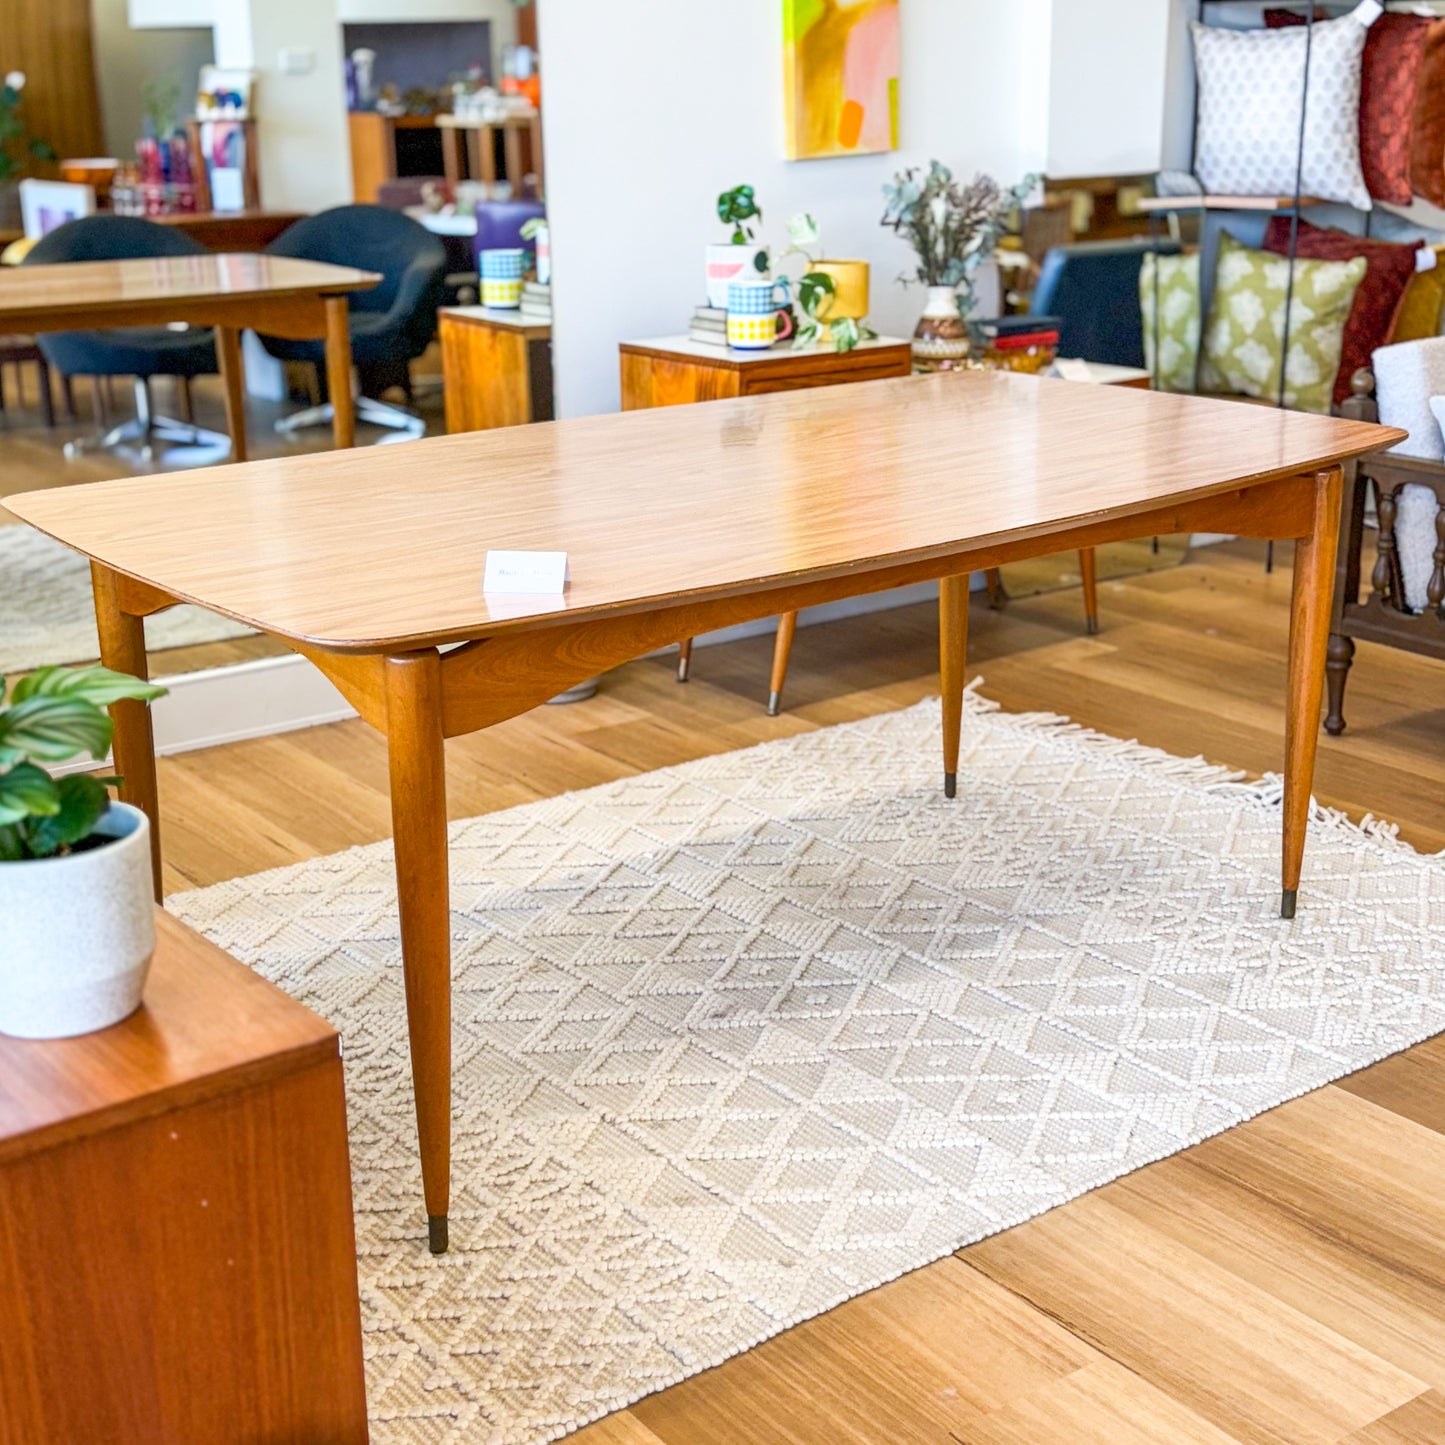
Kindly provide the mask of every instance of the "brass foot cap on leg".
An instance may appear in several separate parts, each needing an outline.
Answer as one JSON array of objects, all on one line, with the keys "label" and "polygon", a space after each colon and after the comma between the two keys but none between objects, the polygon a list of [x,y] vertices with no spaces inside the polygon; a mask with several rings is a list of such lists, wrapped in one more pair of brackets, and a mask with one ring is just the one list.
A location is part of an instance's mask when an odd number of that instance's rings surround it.
[{"label": "brass foot cap on leg", "polygon": [[1086,631],[1088,636],[1096,636],[1099,632],[1099,622],[1097,617],[1091,615],[1086,618]]},{"label": "brass foot cap on leg", "polygon": [[944,778],[944,794],[946,798],[951,799],[956,798],[957,782],[956,773],[945,773]]},{"label": "brass foot cap on leg", "polygon": [[676,680],[679,683],[686,683],[689,679],[690,659],[683,658],[678,661]]},{"label": "brass foot cap on leg", "polygon": [[437,1255],[446,1253],[448,1249],[448,1215],[428,1215],[429,1250],[432,1254]]},{"label": "brass foot cap on leg", "polygon": [[1292,920],[1296,917],[1297,890],[1291,889],[1286,889],[1282,891],[1281,912],[1281,919]]},{"label": "brass foot cap on leg", "polygon": [[767,707],[767,715],[771,717],[777,716],[780,710],[781,692],[774,691],[769,693],[769,699]]}]

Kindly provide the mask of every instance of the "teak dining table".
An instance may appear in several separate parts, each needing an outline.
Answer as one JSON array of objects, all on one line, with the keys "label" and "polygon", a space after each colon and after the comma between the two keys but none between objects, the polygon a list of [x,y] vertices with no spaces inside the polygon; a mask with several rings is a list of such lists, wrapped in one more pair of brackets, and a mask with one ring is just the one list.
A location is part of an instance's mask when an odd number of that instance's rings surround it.
[{"label": "teak dining table", "polygon": [[334,405],[334,437],[337,448],[350,448],[355,440],[347,295],[375,287],[382,279],[377,273],[315,261],[250,253],[237,253],[17,266],[0,270],[0,334],[89,330],[182,323],[213,327],[234,462],[246,460],[244,409],[245,389],[240,334],[246,328],[290,339],[325,339],[328,389]]},{"label": "teak dining table", "polygon": [[[953,796],[959,760],[969,573],[1018,559],[1157,534],[1211,532],[1297,541],[1288,665],[1281,913],[1295,915],[1316,747],[1344,462],[1404,437],[1392,428],[1221,401],[983,373],[888,380],[451,436],[385,449],[323,454],[29,493],[6,500],[16,515],[90,557],[103,657],[108,666],[145,675],[144,617],[179,602],[199,603],[281,639],[310,659],[387,739],[406,998],[424,1193],[433,1253],[447,1249],[451,1118],[450,924],[443,742],[520,714],[586,677],[693,634],[851,596],[939,578],[944,790]],[[572,579],[562,596],[483,595],[481,583],[488,548],[566,550]],[[115,762],[128,797],[158,822],[151,725],[144,705],[115,704]],[[159,827],[152,828],[159,891]]]}]

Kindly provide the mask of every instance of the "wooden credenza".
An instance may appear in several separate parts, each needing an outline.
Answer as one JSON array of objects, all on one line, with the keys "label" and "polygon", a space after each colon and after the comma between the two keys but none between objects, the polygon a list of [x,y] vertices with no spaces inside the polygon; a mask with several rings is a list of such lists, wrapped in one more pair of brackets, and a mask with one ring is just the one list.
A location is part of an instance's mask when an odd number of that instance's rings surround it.
[{"label": "wooden credenza", "polygon": [[631,410],[909,375],[913,364],[909,341],[883,337],[861,343],[855,350],[840,353],[827,346],[798,350],[782,347],[761,351],[736,350],[679,336],[620,344],[622,410]]},{"label": "wooden credenza", "polygon": [[550,324],[523,317],[519,310],[496,310],[482,306],[443,307],[437,314],[443,369],[446,425],[449,433],[483,430],[553,419],[553,383]]},{"label": "wooden credenza", "polygon": [[94,1034],[55,1042],[0,1038],[0,1437],[4,1445],[225,1445],[264,1441],[355,1445],[368,1439],[340,1043],[330,1025],[164,913],[158,913],[158,947],[142,1007],[126,1021]]}]

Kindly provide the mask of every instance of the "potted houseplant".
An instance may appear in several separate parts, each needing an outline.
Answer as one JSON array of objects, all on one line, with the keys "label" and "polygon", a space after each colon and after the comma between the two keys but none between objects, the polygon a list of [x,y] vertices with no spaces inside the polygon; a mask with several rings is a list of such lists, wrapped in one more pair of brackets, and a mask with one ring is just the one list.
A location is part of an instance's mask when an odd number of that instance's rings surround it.
[{"label": "potted houseplant", "polygon": [[0,917],[4,940],[0,950],[0,1032],[34,1038],[62,1037],[104,1028],[137,1008],[155,942],[149,822],[142,811],[110,799],[108,785],[119,780],[82,772],[53,778],[44,765],[63,762],[84,753],[100,760],[109,750],[113,725],[104,708],[124,699],[151,700],[165,690],[133,677],[96,666],[75,669],[46,666],[17,681],[0,704]]},{"label": "potted houseplant", "polygon": [[767,275],[769,268],[769,254],[766,246],[756,244],[751,222],[762,220],[762,211],[757,204],[753,186],[739,185],[721,193],[716,201],[719,220],[732,227],[731,238],[725,243],[708,245],[705,249],[706,298],[709,307],[724,311],[728,305],[728,283],[741,274]]},{"label": "potted houseplant", "polygon": [[797,282],[799,308],[803,313],[793,345],[799,348],[820,341],[832,344],[836,352],[852,350],[862,340],[877,336],[864,322],[869,303],[869,267],[866,261],[853,259],[821,260],[814,253],[821,250],[820,230],[811,214],[801,213],[788,221],[789,246],[780,261],[793,254],[801,255],[808,266]]},{"label": "potted houseplant", "polygon": [[18,181],[27,175],[35,162],[54,161],[55,153],[48,141],[30,137],[21,113],[22,95],[27,80],[23,71],[11,70],[0,83],[0,228],[19,230],[20,224]]},{"label": "potted houseplant", "polygon": [[958,365],[970,352],[970,339],[965,319],[974,301],[975,276],[1018,209],[1036,187],[1037,177],[1031,176],[1007,190],[989,176],[979,175],[967,184],[957,181],[948,167],[935,160],[925,169],[912,166],[884,185],[885,211],[881,223],[911,244],[916,256],[915,270],[900,277],[905,285],[915,280],[927,287],[927,301],[913,339],[914,355],[924,368],[947,369]]}]

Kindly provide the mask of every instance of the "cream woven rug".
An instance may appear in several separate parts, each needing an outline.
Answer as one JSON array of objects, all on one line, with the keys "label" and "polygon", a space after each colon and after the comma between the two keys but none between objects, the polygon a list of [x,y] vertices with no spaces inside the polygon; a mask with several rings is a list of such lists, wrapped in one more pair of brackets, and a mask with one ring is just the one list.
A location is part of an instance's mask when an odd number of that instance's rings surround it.
[{"label": "cream woven rug", "polygon": [[1389,829],[1321,814],[1312,827],[1298,921],[1278,920],[1278,792],[1042,716],[1008,716],[971,693],[957,802],[940,797],[937,702],[470,820],[451,830],[457,1079],[451,1254],[427,1255],[410,1097],[390,848],[380,844],[171,898],[172,910],[338,1024],[345,1043],[369,1385],[375,1442],[541,1442],[715,1363],[819,1311],[1445,1028],[1445,857],[1425,858],[1394,841]]},{"label": "cream woven rug", "polygon": [[[99,656],[89,566],[86,558],[25,524],[0,526],[0,676],[26,671],[41,665],[91,661]],[[148,648],[153,651],[249,635],[251,628],[194,606],[179,606],[146,620]]]}]

